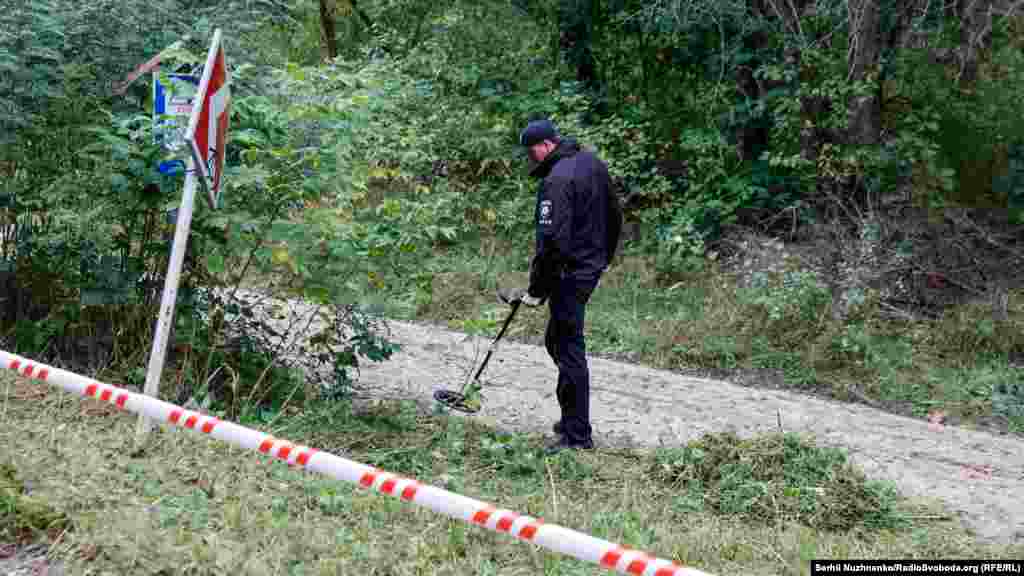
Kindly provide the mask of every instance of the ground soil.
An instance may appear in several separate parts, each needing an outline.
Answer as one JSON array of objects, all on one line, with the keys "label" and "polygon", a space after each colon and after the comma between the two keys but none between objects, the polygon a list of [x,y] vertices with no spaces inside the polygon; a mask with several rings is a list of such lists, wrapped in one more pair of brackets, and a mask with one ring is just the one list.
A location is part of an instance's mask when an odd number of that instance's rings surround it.
[{"label": "ground soil", "polygon": [[[782,430],[808,435],[821,445],[843,447],[869,478],[892,480],[905,496],[940,500],[984,541],[1024,542],[1024,440],[1018,437],[938,424],[888,413],[862,404],[843,403],[793,392],[693,377],[612,360],[591,357],[592,398],[591,415],[598,446],[623,447],[678,446],[709,432],[733,431],[743,437]],[[422,324],[392,322],[390,339],[399,343],[403,349],[386,362],[361,366],[360,387],[378,396],[413,399],[430,407],[435,389],[460,387],[480,363],[490,341]],[[483,410],[472,417],[513,432],[550,433],[551,424],[560,417],[554,394],[555,370],[543,347],[503,341],[483,376]]]}]

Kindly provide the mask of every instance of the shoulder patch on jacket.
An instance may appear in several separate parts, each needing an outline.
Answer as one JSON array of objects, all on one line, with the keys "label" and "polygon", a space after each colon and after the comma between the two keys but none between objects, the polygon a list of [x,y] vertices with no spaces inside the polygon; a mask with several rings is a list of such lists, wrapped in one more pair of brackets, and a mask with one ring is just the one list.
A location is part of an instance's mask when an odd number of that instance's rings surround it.
[{"label": "shoulder patch on jacket", "polygon": [[539,212],[538,223],[545,226],[552,225],[553,222],[552,217],[552,208],[553,204],[551,200],[545,199],[540,202],[540,207]]}]

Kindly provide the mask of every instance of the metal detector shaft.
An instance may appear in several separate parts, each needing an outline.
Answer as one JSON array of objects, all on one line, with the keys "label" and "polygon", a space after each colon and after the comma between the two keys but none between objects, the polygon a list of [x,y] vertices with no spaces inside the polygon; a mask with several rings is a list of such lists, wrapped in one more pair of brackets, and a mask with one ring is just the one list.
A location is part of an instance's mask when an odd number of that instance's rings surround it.
[{"label": "metal detector shaft", "polygon": [[474,381],[478,380],[488,363],[495,349],[497,344],[506,332],[518,309],[521,304],[521,301],[517,300],[511,304],[511,310],[505,321],[503,326],[496,338],[492,341],[484,360],[474,377]]}]

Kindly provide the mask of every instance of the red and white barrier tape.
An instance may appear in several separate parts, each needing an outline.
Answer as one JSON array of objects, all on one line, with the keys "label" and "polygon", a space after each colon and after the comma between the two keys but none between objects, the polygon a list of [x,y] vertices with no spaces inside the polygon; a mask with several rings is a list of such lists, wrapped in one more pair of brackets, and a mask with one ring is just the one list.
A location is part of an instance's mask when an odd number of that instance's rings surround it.
[{"label": "red and white barrier tape", "polygon": [[134,413],[140,413],[152,419],[195,430],[240,447],[272,455],[291,464],[411,502],[448,516],[498,532],[506,533],[548,549],[622,573],[638,576],[710,576],[704,572],[683,566],[582,533],[526,516],[444,490],[308,447],[299,445],[229,422],[188,410],[154,398],[95,381],[76,374],[32,361],[0,350],[0,365],[24,376],[58,386],[69,392],[97,399]]}]

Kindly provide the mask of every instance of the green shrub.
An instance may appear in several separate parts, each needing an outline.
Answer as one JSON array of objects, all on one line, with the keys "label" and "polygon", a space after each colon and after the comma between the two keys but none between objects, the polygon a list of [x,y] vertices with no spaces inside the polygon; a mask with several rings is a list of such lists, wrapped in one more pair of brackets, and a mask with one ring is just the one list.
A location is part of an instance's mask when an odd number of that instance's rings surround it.
[{"label": "green shrub", "polygon": [[815,273],[808,270],[798,269],[776,273],[760,271],[754,273],[751,277],[749,286],[741,289],[742,298],[755,314],[753,321],[759,332],[764,334],[780,347],[800,346],[814,339],[823,328],[831,298],[830,290]]},{"label": "green shrub", "polygon": [[1024,370],[1018,369],[1006,372],[993,383],[992,399],[993,411],[1015,421],[1018,427],[1024,427]]}]

